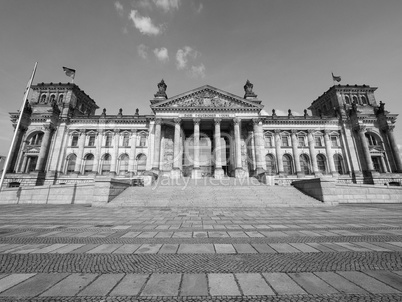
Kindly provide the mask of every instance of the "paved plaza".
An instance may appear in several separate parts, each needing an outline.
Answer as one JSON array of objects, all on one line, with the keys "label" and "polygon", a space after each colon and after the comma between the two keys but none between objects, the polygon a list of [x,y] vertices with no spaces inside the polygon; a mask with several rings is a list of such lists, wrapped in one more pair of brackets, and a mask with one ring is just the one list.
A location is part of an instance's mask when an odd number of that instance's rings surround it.
[{"label": "paved plaza", "polygon": [[142,207],[98,208],[75,205],[54,206],[48,205],[0,205],[0,301],[7,301],[171,301],[402,301],[402,205],[372,205],[342,205],[326,207],[237,208],[148,208]]}]

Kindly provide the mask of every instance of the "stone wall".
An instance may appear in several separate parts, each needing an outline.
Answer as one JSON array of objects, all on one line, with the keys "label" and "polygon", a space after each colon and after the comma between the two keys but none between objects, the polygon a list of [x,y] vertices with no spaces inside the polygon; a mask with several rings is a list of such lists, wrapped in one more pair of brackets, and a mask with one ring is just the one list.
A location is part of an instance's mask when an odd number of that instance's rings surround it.
[{"label": "stone wall", "polygon": [[108,177],[96,177],[94,186],[92,206],[104,206],[125,190],[126,188],[130,186],[130,181],[122,180],[112,179]]},{"label": "stone wall", "polygon": [[93,199],[94,185],[93,184],[72,184],[28,187],[10,188],[5,188],[0,194],[0,204],[91,204]]},{"label": "stone wall", "polygon": [[325,180],[318,178],[314,178],[316,179],[295,181],[292,185],[304,193],[321,201],[326,202],[351,203],[402,203],[402,187],[393,186],[357,184],[344,184],[338,183],[334,180]]}]

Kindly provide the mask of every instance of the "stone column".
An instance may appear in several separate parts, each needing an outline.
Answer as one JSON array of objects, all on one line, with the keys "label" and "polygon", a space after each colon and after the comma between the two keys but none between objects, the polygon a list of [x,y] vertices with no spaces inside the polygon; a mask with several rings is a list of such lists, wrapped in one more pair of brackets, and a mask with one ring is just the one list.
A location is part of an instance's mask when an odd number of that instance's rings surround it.
[{"label": "stone column", "polygon": [[44,132],[44,134],[39,154],[38,159],[35,170],[40,172],[44,171],[48,152],[49,144],[50,146],[51,135],[53,128],[52,124],[47,124],[43,126]]},{"label": "stone column", "polygon": [[194,126],[194,133],[193,138],[194,145],[193,143],[194,154],[193,158],[194,164],[192,172],[192,178],[197,179],[201,178],[202,176],[202,172],[200,168],[200,151],[199,147],[200,133],[200,125],[201,119],[199,118],[195,118],[194,120],[193,118]]},{"label": "stone column", "polygon": [[265,172],[265,165],[266,167],[263,151],[264,145],[262,129],[261,120],[257,118],[256,118],[252,120],[253,122],[253,126],[255,142],[256,159],[256,163],[257,169],[256,167],[255,175],[257,175]]},{"label": "stone column", "polygon": [[25,154],[23,157],[23,161],[22,165],[20,169],[21,173],[26,173],[27,164],[28,158]]},{"label": "stone column", "polygon": [[298,147],[297,131],[296,130],[292,130],[291,132],[292,148],[295,165],[296,171],[296,173],[298,177],[302,177],[304,173],[304,170],[302,174],[300,160],[300,157]]},{"label": "stone column", "polygon": [[116,129],[114,130],[113,143],[113,150],[111,156],[111,160],[110,175],[112,176],[117,174],[118,166],[117,168],[118,160],[119,141],[120,135],[120,129]]},{"label": "stone column", "polygon": [[235,149],[235,177],[237,178],[241,178],[245,177],[245,174],[242,165],[241,143],[240,126],[241,121],[239,118],[235,118],[234,120],[233,118],[234,129]]},{"label": "stone column", "polygon": [[93,167],[93,171],[95,174],[99,173],[99,162],[100,164],[102,153],[101,155],[101,150],[103,135],[104,131],[103,130],[99,130],[96,137],[96,145],[95,150]]},{"label": "stone column", "polygon": [[383,170],[382,172],[387,173],[388,171],[386,163],[384,159],[384,156],[380,156],[381,161]]},{"label": "stone column", "polygon": [[256,162],[255,149],[255,145],[254,136],[252,128],[250,129],[248,129],[248,145],[250,154],[249,155],[248,161],[251,162],[251,169],[253,172],[256,168]]},{"label": "stone column", "polygon": [[372,172],[376,171],[374,170],[374,166],[372,161],[368,145],[367,140],[365,136],[366,131],[366,127],[365,126],[361,126],[357,129],[359,136],[360,140],[363,150],[364,156],[366,161],[367,167],[368,172],[374,173]]},{"label": "stone column", "polygon": [[402,173],[402,161],[400,156],[399,151],[395,138],[393,130],[394,130],[395,126],[393,125],[388,125],[387,129],[386,130],[387,134],[392,150],[392,154],[394,158],[397,169],[397,173]]},{"label": "stone column", "polygon": [[135,170],[136,156],[137,135],[137,131],[136,129],[132,129],[131,131],[131,135],[129,160],[129,170],[128,168],[131,177],[135,175],[136,169]]},{"label": "stone column", "polygon": [[78,143],[78,148],[76,164],[73,172],[78,174],[81,172],[82,168],[83,157],[84,153],[85,142],[86,134],[85,136],[85,131],[80,131],[80,135]]},{"label": "stone column", "polygon": [[215,120],[214,118],[215,128],[214,138],[215,146],[215,164],[214,177],[218,179],[219,179],[223,178],[224,174],[224,172],[222,168],[221,159],[222,150],[221,149],[221,134],[220,127],[221,119],[216,118]]},{"label": "stone column", "polygon": [[181,177],[180,162],[181,158],[181,142],[180,138],[181,130],[181,119],[179,118],[175,118],[174,121],[175,125],[174,138],[174,155],[173,168],[171,172],[171,178],[175,178],[176,179]]},{"label": "stone column", "polygon": [[279,129],[275,129],[275,145],[277,162],[278,168],[278,172],[280,176],[283,176],[284,174],[284,170],[282,158],[281,151],[281,138],[280,131]]},{"label": "stone column", "polygon": [[22,139],[22,138],[24,134],[24,130],[26,130],[21,126],[20,126],[17,131],[16,138],[14,145],[10,154],[12,156],[11,157],[7,171],[8,173],[17,172],[18,167],[17,162],[18,164],[18,158],[20,154],[21,153],[22,153],[25,142],[23,144]]},{"label": "stone column", "polygon": [[308,130],[308,142],[310,158],[313,170],[314,175],[319,175],[317,160],[315,150],[315,142],[313,134],[315,132],[312,130]]},{"label": "stone column", "polygon": [[156,118],[155,123],[154,148],[154,158],[152,167],[152,171],[156,173],[159,173],[160,157],[161,136],[161,127],[162,121],[161,119],[157,119]]},{"label": "stone column", "polygon": [[329,136],[329,132],[330,131],[326,130],[324,132],[324,137],[326,153],[328,159],[330,171],[332,175],[338,175],[338,173],[335,167],[332,149],[331,146],[331,142]]},{"label": "stone column", "polygon": [[[26,127],[23,134],[22,132],[22,134],[20,148],[12,151],[13,152],[17,152],[18,149],[18,158],[17,156],[16,161],[14,168],[14,171],[17,173],[21,173],[23,172],[23,168],[21,165],[21,164],[24,160],[25,155],[24,151],[27,143],[25,135],[26,135]],[[25,136],[25,140],[23,142],[22,140]]]}]

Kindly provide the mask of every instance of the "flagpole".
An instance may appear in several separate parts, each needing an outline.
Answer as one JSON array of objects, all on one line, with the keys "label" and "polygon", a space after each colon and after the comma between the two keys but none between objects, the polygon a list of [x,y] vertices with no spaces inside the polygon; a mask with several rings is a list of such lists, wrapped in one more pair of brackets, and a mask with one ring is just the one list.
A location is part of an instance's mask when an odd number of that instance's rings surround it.
[{"label": "flagpole", "polygon": [[31,76],[26,88],[24,95],[23,101],[19,114],[18,122],[14,131],[13,137],[10,148],[7,155],[0,181],[0,190],[2,190],[2,188],[6,173],[7,172],[11,157],[11,153],[15,143],[16,138],[20,125],[22,117],[25,107],[29,92],[36,72],[37,66],[38,63],[36,62]]}]

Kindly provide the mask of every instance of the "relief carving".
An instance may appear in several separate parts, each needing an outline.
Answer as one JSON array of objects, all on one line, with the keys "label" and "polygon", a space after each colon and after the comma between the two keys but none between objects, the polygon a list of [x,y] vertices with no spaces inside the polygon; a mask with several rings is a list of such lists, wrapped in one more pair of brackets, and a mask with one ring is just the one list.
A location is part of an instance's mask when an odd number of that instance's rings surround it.
[{"label": "relief carving", "polygon": [[228,107],[237,108],[242,107],[240,104],[220,98],[216,93],[205,91],[200,93],[187,99],[177,101],[173,103],[165,104],[164,107]]}]

